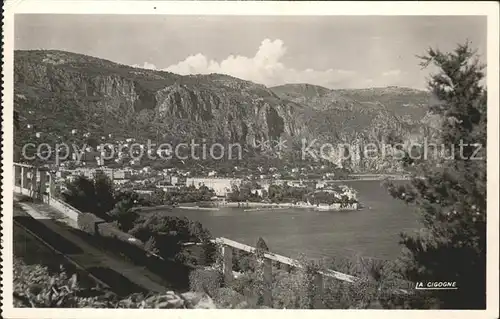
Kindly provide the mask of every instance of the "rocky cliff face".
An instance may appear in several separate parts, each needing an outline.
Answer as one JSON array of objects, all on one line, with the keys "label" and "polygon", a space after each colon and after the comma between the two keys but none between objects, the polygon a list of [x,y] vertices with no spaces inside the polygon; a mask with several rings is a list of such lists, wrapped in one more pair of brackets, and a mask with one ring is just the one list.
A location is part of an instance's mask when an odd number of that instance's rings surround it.
[{"label": "rocky cliff face", "polygon": [[[426,92],[407,88],[394,87],[365,89],[335,90],[308,84],[287,84],[270,88],[274,93],[283,99],[287,99],[306,106],[301,111],[309,128],[309,138],[316,138],[333,145],[334,151],[325,154],[330,161],[357,172],[377,172],[386,171],[394,172],[402,170],[401,163],[388,152],[383,153],[382,149],[387,149],[393,147],[397,144],[407,145],[409,141],[428,133],[428,107],[430,95]],[[367,148],[376,148],[381,156],[364,156]]]},{"label": "rocky cliff face", "polygon": [[[29,111],[42,117],[52,112],[62,124],[66,124],[69,132],[73,126],[83,131],[96,130],[93,124],[100,123],[107,128],[102,130],[121,135],[142,132],[143,138],[159,138],[159,135],[171,133],[171,126],[177,121],[189,124],[185,129],[185,137],[199,137],[203,135],[217,139],[254,144],[258,141],[278,138],[283,133],[295,135],[300,131],[293,118],[297,104],[280,99],[264,87],[238,79],[219,75],[186,77],[164,72],[143,70],[117,64],[107,61],[60,51],[17,51],[15,55],[15,92],[18,98],[16,105],[22,113]],[[50,132],[52,123],[36,123],[38,130]],[[156,136],[150,135],[151,127],[155,127]],[[35,122],[36,116],[24,115]],[[81,117],[82,109],[88,113]],[[61,103],[67,103],[63,110]]]},{"label": "rocky cliff face", "polygon": [[[115,141],[132,137],[141,143],[149,139],[161,143],[189,143],[191,139],[224,142],[239,142],[250,147],[283,137],[291,144],[300,147],[302,139],[316,139],[320,142],[365,144],[372,141],[407,140],[414,134],[418,134],[425,114],[428,96],[426,92],[402,88],[392,88],[357,90],[333,90],[308,84],[290,84],[272,88],[221,74],[182,76],[173,73],[135,68],[88,56],[60,51],[16,51],[14,67],[15,95],[15,107],[23,119],[21,127],[16,133],[16,141],[21,143],[33,140],[37,132],[41,137],[37,140],[51,142],[66,142],[75,138],[75,130],[80,135],[87,133],[96,138],[112,136]],[[366,160],[353,160],[346,165],[357,171],[378,169],[387,163],[368,164]]]}]

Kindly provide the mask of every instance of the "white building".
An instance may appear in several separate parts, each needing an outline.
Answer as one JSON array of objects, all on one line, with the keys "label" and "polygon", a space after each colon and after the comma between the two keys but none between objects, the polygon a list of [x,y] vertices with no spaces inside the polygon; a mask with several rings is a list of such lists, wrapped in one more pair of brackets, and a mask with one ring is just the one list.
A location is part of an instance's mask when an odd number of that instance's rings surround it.
[{"label": "white building", "polygon": [[114,179],[113,182],[113,184],[118,185],[123,185],[131,181],[127,179]]},{"label": "white building", "polygon": [[208,174],[209,177],[213,177],[216,176],[217,172],[215,171],[210,171]]},{"label": "white building", "polygon": [[223,178],[187,178],[186,185],[188,186],[192,185],[198,188],[203,185],[209,188],[214,190],[216,195],[220,196],[224,196],[231,191],[233,185],[239,186],[241,183],[241,179]]}]

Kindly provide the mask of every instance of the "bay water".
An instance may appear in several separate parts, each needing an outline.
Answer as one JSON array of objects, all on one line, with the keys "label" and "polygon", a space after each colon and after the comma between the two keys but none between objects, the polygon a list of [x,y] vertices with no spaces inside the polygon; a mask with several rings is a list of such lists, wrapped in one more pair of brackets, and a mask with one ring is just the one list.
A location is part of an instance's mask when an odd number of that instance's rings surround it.
[{"label": "bay water", "polygon": [[399,242],[401,232],[410,232],[420,227],[414,208],[407,205],[403,202],[392,198],[380,181],[372,180],[370,181],[360,181],[338,182],[350,186],[358,191],[358,199],[363,206],[362,210],[346,212],[324,211],[317,211],[306,209],[275,209],[251,210],[240,208],[220,208],[220,210],[175,209],[162,211],[168,215],[184,217],[201,222],[215,237],[225,237],[254,247],[259,237],[264,239],[271,251],[292,258],[297,258],[301,253],[309,258],[326,258],[336,256],[342,256],[351,257],[357,255],[368,257],[384,259],[394,259],[401,253]]}]

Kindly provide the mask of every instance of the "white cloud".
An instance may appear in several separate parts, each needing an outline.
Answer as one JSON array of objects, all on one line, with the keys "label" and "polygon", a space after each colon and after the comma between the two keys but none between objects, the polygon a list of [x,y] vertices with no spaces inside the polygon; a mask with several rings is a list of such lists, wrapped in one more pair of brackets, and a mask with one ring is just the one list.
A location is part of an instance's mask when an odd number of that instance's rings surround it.
[{"label": "white cloud", "polygon": [[[356,74],[354,71],[348,70],[331,69],[323,70],[314,70],[309,68],[304,70],[298,70],[288,67],[281,62],[287,51],[283,41],[279,39],[273,41],[268,38],[262,41],[256,53],[253,57],[249,57],[238,55],[231,55],[219,62],[208,58],[201,53],[189,56],[185,59],[164,69],[164,70],[183,75],[194,74],[200,74],[219,73],[233,76],[269,86],[278,85],[288,83],[307,83],[321,85],[329,87],[336,86],[338,83],[351,81]],[[150,69],[153,64],[145,63]]]}]

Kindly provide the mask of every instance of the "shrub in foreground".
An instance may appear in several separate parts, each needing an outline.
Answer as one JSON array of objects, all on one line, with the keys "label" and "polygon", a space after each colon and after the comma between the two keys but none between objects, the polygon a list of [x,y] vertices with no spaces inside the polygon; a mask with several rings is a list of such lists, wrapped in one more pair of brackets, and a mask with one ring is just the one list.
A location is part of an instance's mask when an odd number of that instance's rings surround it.
[{"label": "shrub in foreground", "polygon": [[27,265],[21,260],[15,257],[13,265],[14,275],[13,289],[14,303],[16,307],[38,307],[42,308],[47,307],[63,307],[67,308],[80,307],[105,307],[109,306],[108,301],[112,297],[112,293],[96,288],[82,288],[78,282],[76,275],[69,274],[64,271],[53,273],[49,272],[48,268],[40,265]]},{"label": "shrub in foreground", "polygon": [[207,293],[210,296],[215,296],[218,289],[222,287],[223,283],[223,279],[222,275],[218,270],[212,269],[204,269],[203,268],[192,270],[189,276],[189,282],[191,291]]},{"label": "shrub in foreground", "polygon": [[134,293],[120,299],[116,294],[106,289],[95,287],[82,287],[75,276],[63,270],[51,272],[45,267],[40,265],[28,265],[18,258],[14,258],[14,277],[13,288],[14,306],[21,308],[29,307],[36,308],[54,308],[58,307],[69,308],[160,308],[168,309],[173,308],[214,308],[213,302],[208,298],[189,293],[180,295],[172,291],[168,291],[163,294],[151,293],[147,294],[141,293]]}]

